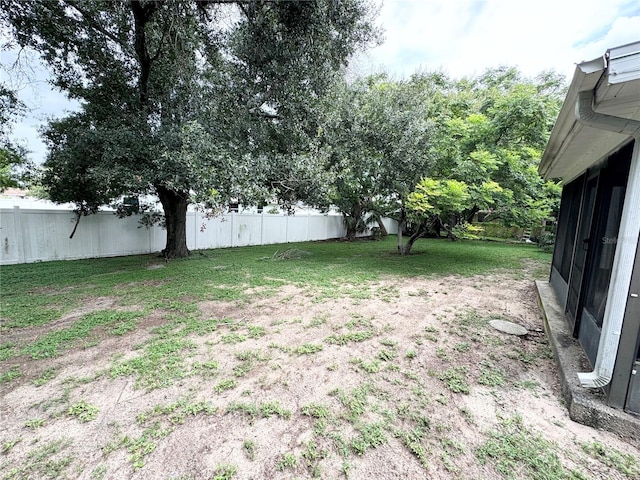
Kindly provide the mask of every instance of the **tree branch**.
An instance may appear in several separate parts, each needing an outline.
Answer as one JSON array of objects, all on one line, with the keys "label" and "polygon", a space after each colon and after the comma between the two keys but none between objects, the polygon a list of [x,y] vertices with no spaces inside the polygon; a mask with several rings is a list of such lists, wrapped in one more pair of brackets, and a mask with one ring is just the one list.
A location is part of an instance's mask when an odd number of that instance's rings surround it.
[{"label": "tree branch", "polygon": [[117,44],[125,51],[132,57],[134,53],[129,49],[127,44],[122,42],[119,38],[96,22],[90,14],[85,9],[80,6],[76,0],[64,0],[66,4],[76,10],[80,14],[90,27],[96,31],[101,33],[111,40]]}]

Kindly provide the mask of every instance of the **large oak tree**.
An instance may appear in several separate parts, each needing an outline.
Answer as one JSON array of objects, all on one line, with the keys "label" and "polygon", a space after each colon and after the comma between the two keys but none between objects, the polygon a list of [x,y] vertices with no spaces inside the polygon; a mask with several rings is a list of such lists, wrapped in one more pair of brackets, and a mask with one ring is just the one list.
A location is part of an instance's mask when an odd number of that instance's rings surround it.
[{"label": "large oak tree", "polygon": [[146,0],[115,1],[91,0],[0,0],[0,20],[11,26],[17,44],[36,50],[51,69],[53,83],[82,105],[78,112],[50,123],[44,133],[50,149],[45,165],[44,182],[53,201],[76,203],[78,216],[89,214],[120,195],[156,193],[163,207],[168,234],[164,255],[175,258],[188,255],[185,230],[187,205],[192,202],[223,203],[229,199],[257,201],[274,189],[282,194],[296,189],[283,183],[302,167],[285,164],[307,158],[300,154],[313,127],[313,106],[354,51],[376,39],[371,10],[365,0],[312,0],[308,1]]}]

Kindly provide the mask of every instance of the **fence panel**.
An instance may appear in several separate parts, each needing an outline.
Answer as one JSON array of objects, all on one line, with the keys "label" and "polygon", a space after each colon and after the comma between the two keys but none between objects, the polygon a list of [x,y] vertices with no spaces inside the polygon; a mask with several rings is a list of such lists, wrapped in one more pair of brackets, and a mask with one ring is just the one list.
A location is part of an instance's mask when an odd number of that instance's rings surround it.
[{"label": "fence panel", "polygon": [[[74,227],[75,216],[70,210],[38,209],[27,209],[16,206],[12,208],[0,208],[0,264],[13,264],[57,260],[115,256],[158,252],[164,248],[167,233],[159,227],[139,228],[138,217],[134,216],[119,220],[112,212],[103,212],[82,218],[73,239],[68,238]],[[295,242],[336,238],[344,236],[344,228],[341,215],[303,214],[292,215],[230,213],[218,218],[206,219],[200,212],[187,212],[187,244],[190,249],[199,249]],[[390,233],[395,233],[397,229],[394,221],[385,221]]]}]

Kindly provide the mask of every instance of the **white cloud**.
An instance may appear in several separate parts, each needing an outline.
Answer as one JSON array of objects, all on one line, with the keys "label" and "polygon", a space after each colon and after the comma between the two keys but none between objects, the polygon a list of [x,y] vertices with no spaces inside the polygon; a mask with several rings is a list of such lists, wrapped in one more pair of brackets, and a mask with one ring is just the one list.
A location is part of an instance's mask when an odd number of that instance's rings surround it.
[{"label": "white cloud", "polygon": [[381,9],[378,22],[385,30],[386,42],[356,61],[361,70],[375,71],[381,68],[396,76],[407,76],[421,68],[425,70],[442,70],[454,77],[479,74],[488,68],[502,65],[517,66],[523,73],[532,76],[544,70],[553,69],[571,78],[576,63],[603,55],[607,48],[640,40],[640,3],[624,0],[610,0],[606,2],[590,0],[543,0],[529,1],[497,0],[386,0]]}]

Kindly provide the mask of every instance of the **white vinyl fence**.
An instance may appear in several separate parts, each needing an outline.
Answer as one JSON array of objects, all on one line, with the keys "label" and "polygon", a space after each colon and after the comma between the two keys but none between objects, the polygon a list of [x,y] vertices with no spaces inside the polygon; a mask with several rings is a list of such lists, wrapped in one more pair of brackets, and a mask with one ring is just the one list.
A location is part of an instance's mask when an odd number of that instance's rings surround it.
[{"label": "white vinyl fence", "polygon": [[[158,252],[165,247],[166,231],[158,227],[148,229],[139,227],[137,215],[120,220],[111,212],[103,212],[82,218],[73,239],[68,238],[75,224],[75,215],[70,210],[26,209],[15,207],[0,209],[0,265],[56,260],[117,256]],[[190,250],[322,240],[342,237],[345,233],[341,215],[335,214],[299,214],[292,215],[272,214],[231,213],[208,221],[198,212],[187,212],[187,243]],[[396,233],[395,222],[386,219],[385,223],[390,233]]]}]

